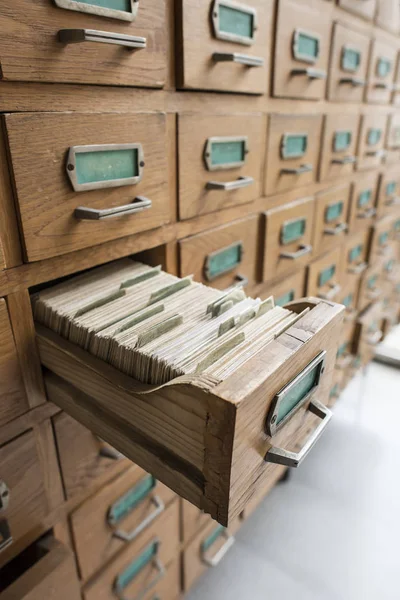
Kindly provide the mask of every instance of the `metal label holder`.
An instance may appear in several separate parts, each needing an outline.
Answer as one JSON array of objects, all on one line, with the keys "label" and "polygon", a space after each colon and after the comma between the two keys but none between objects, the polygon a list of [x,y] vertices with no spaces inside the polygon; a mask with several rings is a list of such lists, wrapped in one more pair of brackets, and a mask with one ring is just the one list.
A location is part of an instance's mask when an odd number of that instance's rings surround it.
[{"label": "metal label holder", "polygon": [[128,0],[130,7],[130,12],[101,6],[97,6],[94,4],[89,4],[76,0],[54,0],[55,5],[61,8],[78,12],[97,15],[97,16],[111,18],[130,22],[135,20],[139,7],[139,0]]},{"label": "metal label holder", "polygon": [[[215,0],[212,6],[211,13],[211,18],[213,27],[214,35],[217,39],[233,42],[249,46],[255,43],[255,33],[257,29],[257,12],[254,8],[229,0]],[[230,9],[245,14],[251,17],[252,21],[252,35],[248,36],[226,31],[221,31],[220,24],[220,7]]]}]

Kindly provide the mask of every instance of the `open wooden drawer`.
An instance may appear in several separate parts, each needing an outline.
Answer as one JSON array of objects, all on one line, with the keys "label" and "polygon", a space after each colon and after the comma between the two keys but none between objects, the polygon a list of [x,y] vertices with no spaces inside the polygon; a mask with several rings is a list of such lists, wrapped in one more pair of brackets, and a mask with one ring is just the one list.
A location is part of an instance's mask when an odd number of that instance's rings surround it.
[{"label": "open wooden drawer", "polygon": [[[326,408],[344,311],[344,307],[322,300],[309,298],[286,305],[299,314],[306,308],[311,309],[285,332],[256,354],[223,382],[204,376],[181,377],[161,387],[141,384],[46,329],[38,325],[38,341],[42,363],[50,372],[45,376],[49,399],[166,485],[224,525],[228,525],[243,509],[247,501],[258,489],[265,486],[276,464],[297,467],[319,437],[331,416]],[[310,431],[310,436],[303,444],[304,435]]]}]

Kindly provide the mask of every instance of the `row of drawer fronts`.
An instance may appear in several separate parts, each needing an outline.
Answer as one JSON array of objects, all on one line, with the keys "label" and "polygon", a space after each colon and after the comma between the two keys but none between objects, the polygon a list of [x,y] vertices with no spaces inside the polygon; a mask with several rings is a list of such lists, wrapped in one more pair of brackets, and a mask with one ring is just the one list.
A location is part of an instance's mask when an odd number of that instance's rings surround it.
[{"label": "row of drawer fronts", "polygon": [[111,480],[96,493],[81,504],[71,515],[71,525],[74,536],[76,552],[82,578],[86,581],[108,561],[116,555],[121,549],[135,540],[154,523],[158,522],[175,496],[173,492],[136,466],[132,466],[125,471],[116,478]]},{"label": "row of drawer fronts", "polygon": [[3,79],[13,81],[27,81],[140,86],[160,88],[165,84],[167,66],[166,61],[167,36],[166,29],[166,1],[152,0],[141,2],[134,0],[76,0],[40,0],[33,5],[29,0],[15,0],[11,3],[2,3],[0,11],[0,27],[2,34],[0,49]]},{"label": "row of drawer fronts", "polygon": [[[16,0],[10,11],[5,6],[0,13],[0,26],[4,33],[0,45],[3,77],[9,80],[66,82],[162,87],[166,77],[166,3],[153,0],[142,3],[131,0],[76,0],[41,0],[33,7],[28,0]],[[180,85],[186,88],[232,91],[265,94],[268,90],[274,6],[274,0],[235,3],[230,0],[216,0],[200,4],[190,0],[179,7],[182,34]],[[275,56],[273,94],[279,97],[322,98],[325,91],[331,45],[332,15],[325,5],[322,11],[295,0],[279,0]],[[360,101],[365,93],[367,101],[389,101],[393,87],[397,48],[379,40],[370,41],[368,37],[336,23],[332,47],[329,98],[335,100]],[[370,43],[372,46],[368,80],[366,84]],[[40,32],[34,24],[39,21],[43,24]],[[23,24],[24,36],[21,29],[13,24]]]},{"label": "row of drawer fronts", "polygon": [[[54,256],[161,226],[169,221],[169,167],[168,163],[166,114],[106,115],[35,114],[6,114],[5,122],[17,201],[27,260],[33,261]],[[268,196],[316,181],[322,123],[322,116],[301,116],[273,115],[269,117],[268,138],[265,116],[256,114],[246,115],[197,116],[179,115],[179,211],[181,220],[235,205],[254,201],[264,193]],[[320,173],[320,179],[327,180],[352,173],[356,156],[357,120],[353,117],[330,117],[326,118]],[[378,166],[381,162],[387,116],[363,116],[358,154],[358,165]],[[265,183],[261,185],[263,169],[266,173]],[[399,147],[398,141],[390,143],[392,148]],[[267,158],[264,170],[263,159],[265,149]],[[394,128],[399,133],[400,127],[397,120]]]}]

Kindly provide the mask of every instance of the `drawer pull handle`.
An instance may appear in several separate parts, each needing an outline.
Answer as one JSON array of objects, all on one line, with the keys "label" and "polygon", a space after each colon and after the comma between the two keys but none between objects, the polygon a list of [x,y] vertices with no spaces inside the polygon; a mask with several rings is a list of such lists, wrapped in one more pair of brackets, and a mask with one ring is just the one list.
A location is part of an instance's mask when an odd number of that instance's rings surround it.
[{"label": "drawer pull handle", "polygon": [[326,293],[322,293],[318,294],[318,297],[322,299],[328,300],[332,300],[340,293],[341,289],[341,285],[339,284],[333,284],[332,283],[330,291]]},{"label": "drawer pull handle", "polygon": [[367,338],[367,342],[369,346],[370,345],[374,346],[378,344],[381,340],[383,336],[383,332],[380,330],[378,330],[372,335]]},{"label": "drawer pull handle", "polygon": [[[165,577],[166,569],[160,560],[157,555],[160,544],[159,540],[155,539],[132,563],[128,565],[126,569],[115,578],[113,588],[114,595],[120,600],[143,600],[148,594],[157,584],[161,580]],[[130,599],[124,594],[124,590],[128,587],[140,572],[151,563],[156,570],[156,573],[153,579],[143,587],[138,595]]]},{"label": "drawer pull handle", "polygon": [[310,67],[306,68],[294,69],[291,71],[291,75],[295,76],[304,75],[308,77],[308,79],[313,80],[325,80],[327,76],[327,75],[326,71],[321,70]]},{"label": "drawer pull handle", "polygon": [[102,17],[107,17],[125,21],[132,21],[136,18],[139,6],[139,0],[127,0],[127,2],[118,9],[109,7],[109,5],[115,6],[115,2],[112,0],[108,0],[108,2],[95,0],[88,4],[86,0],[54,0],[56,5],[61,8],[88,14],[93,14]]},{"label": "drawer pull handle", "polygon": [[347,231],[348,227],[349,226],[345,223],[340,223],[335,226],[336,227],[330,228],[328,228],[324,229],[324,234],[336,236],[341,234]]},{"label": "drawer pull handle", "polygon": [[352,274],[359,274],[363,272],[367,267],[368,266],[366,262],[362,262],[357,265],[348,267],[348,272]]},{"label": "drawer pull handle", "polygon": [[213,53],[212,56],[214,62],[232,62],[250,67],[262,67],[264,64],[264,59],[260,57],[253,56],[240,53],[226,53]]},{"label": "drawer pull handle", "polygon": [[116,449],[109,446],[102,446],[99,453],[100,456],[111,460],[118,461],[124,458],[124,455],[120,452],[116,450]]},{"label": "drawer pull handle", "polygon": [[388,206],[400,205],[400,197],[394,197],[390,199],[385,201],[384,204]]},{"label": "drawer pull handle", "polygon": [[299,249],[295,252],[281,252],[279,256],[280,258],[294,260],[298,259],[312,252],[312,245],[301,245]]},{"label": "drawer pull handle", "polygon": [[308,410],[322,420],[315,430],[306,442],[300,452],[296,453],[277,447],[271,447],[265,456],[265,462],[296,468],[301,464],[323,433],[332,417],[332,412],[325,406],[315,399],[309,405]]},{"label": "drawer pull handle", "polygon": [[[235,538],[231,535],[228,532],[223,526],[218,526],[214,531],[203,543],[201,547],[201,558],[203,563],[209,567],[216,567],[231,548],[235,542]],[[212,546],[215,541],[222,536],[226,540],[222,547],[218,550],[214,556],[210,557],[207,554],[208,549]]]},{"label": "drawer pull handle", "polygon": [[357,158],[354,156],[348,156],[338,159],[333,159],[332,162],[333,164],[344,165],[350,164],[354,164],[357,162]]},{"label": "drawer pull handle", "polygon": [[146,38],[96,30],[88,29],[63,29],[58,32],[58,39],[61,43],[66,44],[87,42],[104,43],[118,45],[134,50],[142,49],[146,48]]},{"label": "drawer pull handle", "polygon": [[344,77],[346,78],[341,78],[339,81],[340,84],[349,84],[353,86],[354,87],[364,87],[366,84],[366,80],[356,77]]},{"label": "drawer pull handle", "polygon": [[236,180],[228,182],[224,182],[210,181],[206,183],[206,189],[211,190],[219,190],[230,191],[242,188],[248,187],[254,183],[254,177],[240,177]]},{"label": "drawer pull handle", "polygon": [[297,168],[285,168],[281,169],[281,173],[285,174],[298,175],[311,172],[313,171],[313,166],[310,164],[304,164]]},{"label": "drawer pull handle", "polygon": [[391,83],[385,82],[376,82],[374,85],[375,88],[384,89],[388,89],[393,90],[393,86]]},{"label": "drawer pull handle", "polygon": [[151,498],[151,502],[155,505],[155,510],[149,515],[133,530],[129,532],[122,530],[117,530],[113,532],[113,536],[125,542],[130,542],[134,539],[146,528],[165,510],[165,505],[161,498],[155,495]]},{"label": "drawer pull handle", "polygon": [[363,212],[357,214],[357,218],[361,219],[365,219],[374,217],[376,214],[376,210],[375,208],[371,208]]},{"label": "drawer pull handle", "polygon": [[379,298],[382,294],[382,291],[379,289],[377,288],[367,293],[367,298],[370,300],[375,300]]},{"label": "drawer pull handle", "polygon": [[386,155],[386,151],[383,149],[379,149],[381,150],[368,151],[367,150],[366,155],[372,157],[382,158]]},{"label": "drawer pull handle", "polygon": [[234,278],[234,282],[232,286],[229,287],[224,290],[226,292],[237,288],[241,289],[247,287],[249,282],[248,278],[240,274],[236,274]]},{"label": "drawer pull handle", "polygon": [[[13,543],[13,540],[8,522],[6,519],[2,518],[0,521],[0,553]],[[9,489],[4,481],[0,480],[0,513],[6,510],[9,504],[10,494]]]},{"label": "drawer pull handle", "polygon": [[142,196],[137,196],[131,204],[130,204],[108,209],[95,209],[87,207],[77,207],[74,212],[74,216],[79,220],[101,220],[109,218],[114,218],[134,214],[150,208],[152,205],[152,201]]}]

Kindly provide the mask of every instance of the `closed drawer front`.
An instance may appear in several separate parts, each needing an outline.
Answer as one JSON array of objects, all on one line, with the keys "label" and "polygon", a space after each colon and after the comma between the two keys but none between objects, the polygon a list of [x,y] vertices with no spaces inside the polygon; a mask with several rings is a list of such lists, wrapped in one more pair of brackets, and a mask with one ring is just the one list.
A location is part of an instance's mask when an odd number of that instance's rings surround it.
[{"label": "closed drawer front", "polygon": [[5,519],[8,526],[4,526],[3,521],[0,537],[0,562],[1,560],[1,552],[7,547],[8,543],[20,541],[29,532],[39,527],[51,508],[48,500],[45,479],[48,475],[46,471],[48,466],[44,464],[42,451],[44,441],[36,430],[30,430],[0,447],[0,460],[1,468],[0,483],[2,495],[2,504],[6,507],[1,512],[0,520]]},{"label": "closed drawer front", "polygon": [[356,165],[357,170],[371,169],[377,167],[382,163],[382,159],[385,155],[384,147],[385,135],[387,123],[387,117],[384,115],[375,115],[369,114],[361,117],[361,124],[358,148],[358,159]]},{"label": "closed drawer front", "polygon": [[299,270],[291,274],[290,279],[285,278],[278,282],[277,283],[264,285],[253,294],[253,297],[259,297],[262,299],[266,299],[272,295],[276,305],[283,306],[290,302],[304,297],[305,292],[306,270],[305,268],[300,268]]},{"label": "closed drawer front", "polygon": [[[208,525],[213,521],[210,516],[189,502],[181,498],[181,540],[185,545],[193,538],[196,533]],[[214,520],[215,526],[217,524]]]},{"label": "closed drawer front", "polygon": [[383,283],[390,282],[394,284],[400,282],[399,273],[399,263],[398,256],[393,251],[387,256],[383,256],[379,258],[379,263],[381,266],[381,275]]},{"label": "closed drawer front", "polygon": [[[367,81],[367,76],[370,46],[370,38],[341,24],[335,23],[334,28],[331,61],[328,88],[328,99],[337,102],[362,102]],[[366,2],[360,0],[356,0],[361,4]]]},{"label": "closed drawer front", "polygon": [[382,338],[382,323],[383,307],[381,302],[377,302],[372,304],[360,314],[356,324],[355,341],[355,351],[361,355],[363,363],[368,362],[373,356],[375,347]]},{"label": "closed drawer front", "polygon": [[52,538],[44,538],[38,542],[30,550],[33,564],[29,566],[25,572],[0,594],[0,600],[81,600],[80,588],[74,558],[71,550]]},{"label": "closed drawer front", "polygon": [[22,378],[21,371],[9,316],[5,299],[0,298],[0,338],[1,342],[0,349],[0,426],[8,422],[27,411],[29,407]]},{"label": "closed drawer front", "polygon": [[269,281],[294,271],[308,263],[312,257],[313,250],[312,241],[315,203],[315,199],[312,197],[299,200],[278,208],[264,212],[264,246],[263,281]]},{"label": "closed drawer front", "polygon": [[372,228],[371,235],[371,240],[369,252],[369,262],[372,266],[375,261],[379,260],[379,257],[385,257],[390,255],[392,250],[391,242],[392,242],[394,219],[391,215],[378,221]]},{"label": "closed drawer front", "polygon": [[273,83],[273,96],[281,97],[315,99],[320,99],[324,97],[326,84],[331,35],[331,16],[329,8],[324,6],[323,10],[317,11],[304,3],[293,0],[279,0],[275,49],[275,65]]},{"label": "closed drawer front", "polygon": [[376,14],[375,21],[377,25],[394,33],[398,33],[400,29],[400,8],[399,3],[395,0],[379,0],[377,6],[377,10]]},{"label": "closed drawer front", "polygon": [[62,254],[159,226],[169,220],[167,147],[166,142],[166,119],[164,114],[44,114],[9,114],[5,118],[17,198],[27,259],[33,261]]},{"label": "closed drawer front", "polygon": [[345,386],[345,372],[339,370],[335,370],[332,380],[332,384],[329,399],[328,406],[330,407],[334,406],[337,401],[340,397],[341,393]]},{"label": "closed drawer front", "polygon": [[338,370],[343,373],[351,364],[354,358],[352,353],[353,349],[353,343],[355,332],[355,322],[345,322],[343,327],[338,349],[336,357],[335,370],[335,375]]},{"label": "closed drawer front", "polygon": [[396,67],[394,83],[393,88],[393,92],[392,101],[395,106],[399,106],[400,104],[400,53],[398,53],[397,56]]},{"label": "closed drawer front", "polygon": [[241,523],[240,518],[236,518],[234,522],[227,529],[215,522],[209,523],[207,527],[202,529],[198,534],[186,548],[183,553],[183,589],[186,594],[198,578],[209,568],[216,567],[222,559],[228,552],[235,542],[234,534],[240,527]]},{"label": "closed drawer front", "polygon": [[154,523],[155,528],[161,521],[161,517],[166,511],[166,507],[174,497],[174,493],[138,467],[134,466],[124,473],[104,486],[99,492],[86,501],[72,513],[71,520],[78,560],[82,577],[85,581],[120,550],[137,538]]},{"label": "closed drawer front", "polygon": [[382,299],[383,293],[383,283],[381,279],[381,267],[379,263],[378,265],[372,265],[362,274],[360,282],[358,305],[358,310],[362,311],[374,302]]},{"label": "closed drawer front", "polygon": [[368,20],[373,20],[376,12],[377,2],[379,0],[337,0],[340,7],[351,12],[360,16]]},{"label": "closed drawer front", "polygon": [[325,117],[325,121],[321,152],[321,159],[319,175],[319,181],[338,179],[342,176],[352,175],[356,161],[359,126],[359,117],[356,115],[330,115]]},{"label": "closed drawer front", "polygon": [[379,181],[379,186],[377,206],[377,216],[380,218],[399,211],[400,205],[400,178],[397,166],[385,170],[380,176]]},{"label": "closed drawer front", "polygon": [[311,183],[316,180],[319,155],[322,124],[322,116],[308,116],[272,115],[269,120],[266,162],[266,170],[264,190],[265,194],[269,195],[292,189]]},{"label": "closed drawer front", "polygon": [[83,589],[83,600],[115,600],[115,598],[140,598],[144,600],[152,600],[159,597],[168,600],[176,600],[179,593],[179,561],[172,562],[177,556],[179,545],[179,502],[174,502],[166,511],[159,520],[146,530],[141,536],[114,559],[109,565],[102,569],[102,573]]},{"label": "closed drawer front", "polygon": [[242,116],[230,115],[179,115],[179,219],[186,219],[232,206],[254,201],[261,195],[261,178],[265,148],[266,124],[264,116],[247,114]]},{"label": "closed drawer front", "polygon": [[193,274],[195,279],[216,288],[223,289],[228,287],[237,281],[248,282],[250,286],[257,280],[258,218],[252,217],[190,237],[179,242],[180,258],[180,276],[182,277]]},{"label": "closed drawer front", "polygon": [[375,39],[372,43],[371,57],[369,67],[368,81],[366,88],[366,94],[365,98],[367,102],[374,103],[382,103],[386,104],[391,101],[394,79],[397,57],[397,51],[396,47]]},{"label": "closed drawer front", "polygon": [[349,215],[349,231],[352,233],[365,230],[372,225],[376,217],[377,209],[376,207],[377,199],[379,175],[376,173],[370,173],[359,176],[354,180]]},{"label": "closed drawer front", "polygon": [[261,94],[268,93],[273,11],[274,4],[272,0],[243,0],[236,2],[229,0],[209,0],[200,3],[195,0],[180,0],[179,4],[181,36],[180,41],[179,87],[195,89],[228,91]]},{"label": "closed drawer front", "polygon": [[314,261],[308,266],[307,293],[308,296],[316,296],[324,299],[337,301],[339,295],[341,291],[342,271],[341,259],[342,251],[340,246]]},{"label": "closed drawer front", "polygon": [[72,2],[68,0],[39,0],[33,3],[28,0],[16,0],[9,6],[2,6],[0,13],[0,28],[2,32],[0,47],[3,79],[15,81],[65,82],[155,87],[162,87],[166,73],[166,18],[164,1],[150,0],[140,4],[130,0],[79,0]]},{"label": "closed drawer front", "polygon": [[54,417],[53,422],[56,438],[63,481],[67,499],[88,491],[89,486],[112,477],[131,464],[129,460],[125,458],[117,451],[105,443],[88,429],[83,426],[64,412]]},{"label": "closed drawer front", "polygon": [[357,311],[360,279],[362,275],[356,276],[348,276],[344,269],[344,265],[342,264],[343,273],[341,290],[336,301],[340,304],[344,304],[346,311],[344,318],[344,323],[354,322],[357,315]]},{"label": "closed drawer front", "polygon": [[357,277],[367,268],[369,241],[370,233],[368,229],[355,234],[352,234],[346,242],[343,248],[344,253],[343,260],[343,271],[346,273],[350,280]]},{"label": "closed drawer front", "polygon": [[389,119],[386,143],[386,148],[387,148],[385,160],[386,164],[397,163],[400,159],[400,113],[394,113]]},{"label": "closed drawer front", "polygon": [[351,187],[349,183],[326,191],[316,196],[313,246],[315,253],[322,253],[331,249],[341,243],[346,236],[348,228],[348,217],[350,202]]}]

